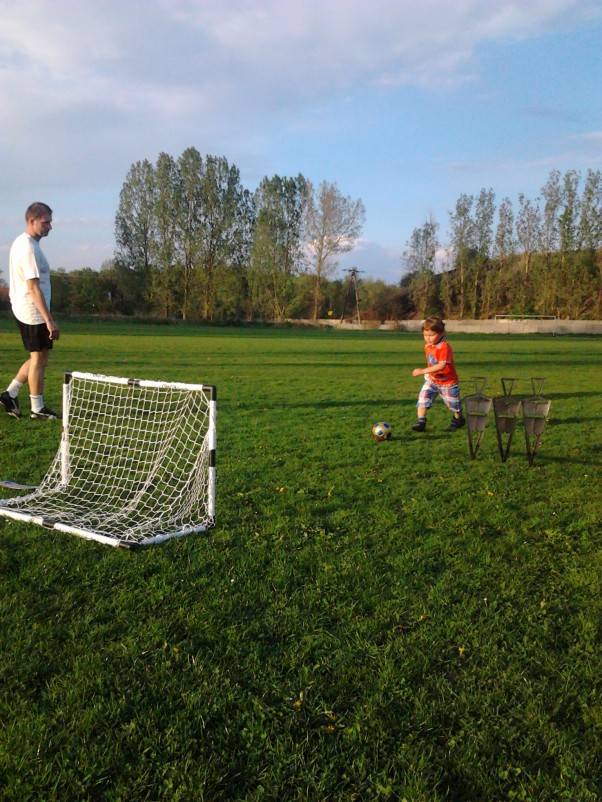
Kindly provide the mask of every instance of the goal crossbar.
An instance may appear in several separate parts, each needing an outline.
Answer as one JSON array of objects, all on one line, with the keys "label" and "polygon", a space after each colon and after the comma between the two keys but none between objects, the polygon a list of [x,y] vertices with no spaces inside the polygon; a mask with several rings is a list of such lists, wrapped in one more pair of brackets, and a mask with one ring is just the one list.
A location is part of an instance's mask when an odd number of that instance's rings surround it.
[{"label": "goal crossbar", "polygon": [[211,528],[215,521],[216,388],[212,385],[188,384],[122,378],[73,371],[65,374],[63,389],[63,415],[61,441],[56,455],[45,477],[36,489],[26,495],[0,500],[0,515],[77,535],[115,546],[135,547],[148,545]]}]

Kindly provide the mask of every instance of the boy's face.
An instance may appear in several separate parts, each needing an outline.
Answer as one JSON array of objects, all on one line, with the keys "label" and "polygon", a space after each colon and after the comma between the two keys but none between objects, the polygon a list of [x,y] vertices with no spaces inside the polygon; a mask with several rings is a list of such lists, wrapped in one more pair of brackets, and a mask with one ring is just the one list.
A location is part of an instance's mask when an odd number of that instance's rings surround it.
[{"label": "boy's face", "polygon": [[432,346],[438,343],[443,337],[443,333],[438,332],[427,329],[423,331],[424,340],[427,345]]}]

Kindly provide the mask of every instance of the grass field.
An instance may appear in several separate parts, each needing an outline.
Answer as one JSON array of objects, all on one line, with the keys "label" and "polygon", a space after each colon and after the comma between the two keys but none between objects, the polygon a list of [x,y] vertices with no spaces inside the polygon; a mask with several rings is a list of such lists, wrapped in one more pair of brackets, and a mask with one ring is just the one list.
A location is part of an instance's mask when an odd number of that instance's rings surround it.
[{"label": "grass field", "polygon": [[[531,395],[530,377],[545,377],[544,394],[552,399],[550,420],[533,468],[528,465],[521,426],[507,462],[501,462],[492,419],[473,462],[465,431],[447,433],[449,414],[440,402],[432,409],[426,435],[411,432],[419,383],[410,372],[424,361],[420,334],[67,323],[52,356],[44,397],[58,409],[64,369],[144,378],[214,383],[218,389],[217,526],[211,531],[138,552],[123,551],[46,529],[0,519],[0,800],[8,801],[209,802],[241,800],[463,802],[526,800],[602,801],[601,582],[602,342],[596,338],[451,336],[464,394],[472,392],[472,376],[486,376],[490,395],[501,395],[501,377],[516,377],[515,395]],[[1,412],[0,477],[36,484],[44,474],[60,442],[60,423],[12,419]],[[0,349],[3,389],[22,355],[10,321],[0,321]],[[392,441],[375,443],[369,429],[380,418],[395,428]]]}]

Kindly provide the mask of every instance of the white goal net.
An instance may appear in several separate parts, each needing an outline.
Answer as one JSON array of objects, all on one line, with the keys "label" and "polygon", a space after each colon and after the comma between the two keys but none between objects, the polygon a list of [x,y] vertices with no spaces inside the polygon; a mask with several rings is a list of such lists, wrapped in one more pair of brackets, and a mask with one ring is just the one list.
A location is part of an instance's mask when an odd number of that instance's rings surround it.
[{"label": "white goal net", "polygon": [[120,378],[76,372],[66,373],[63,389],[63,430],[58,452],[41,484],[28,495],[0,500],[0,515],[37,524],[116,546],[138,547],[208,529],[214,525],[215,503],[216,393],[213,385],[193,385]]}]

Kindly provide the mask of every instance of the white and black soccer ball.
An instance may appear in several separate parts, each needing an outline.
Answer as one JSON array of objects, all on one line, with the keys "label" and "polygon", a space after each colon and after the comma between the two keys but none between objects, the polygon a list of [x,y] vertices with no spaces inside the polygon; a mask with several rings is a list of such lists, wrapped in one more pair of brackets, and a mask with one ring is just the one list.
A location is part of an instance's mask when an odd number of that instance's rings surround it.
[{"label": "white and black soccer ball", "polygon": [[376,422],[372,427],[372,433],[374,438],[378,441],[382,441],[390,439],[392,434],[392,428],[390,424],[386,422]]}]

